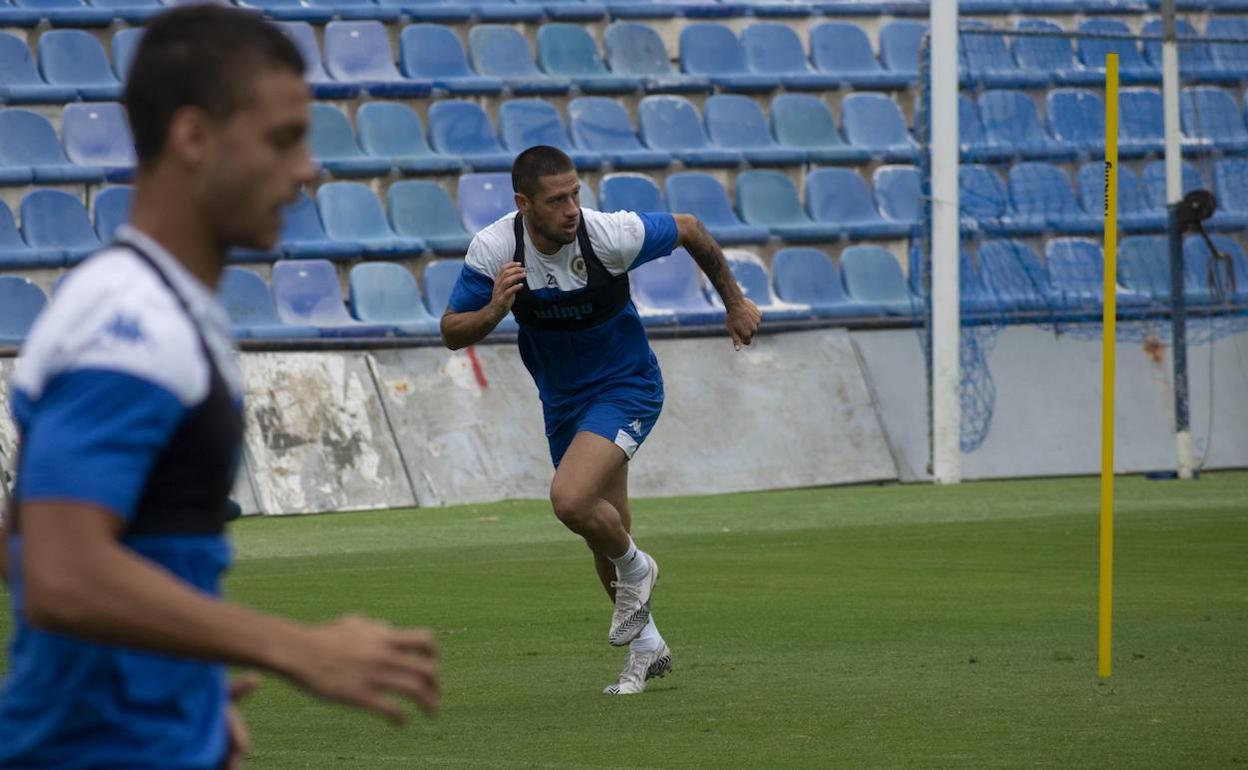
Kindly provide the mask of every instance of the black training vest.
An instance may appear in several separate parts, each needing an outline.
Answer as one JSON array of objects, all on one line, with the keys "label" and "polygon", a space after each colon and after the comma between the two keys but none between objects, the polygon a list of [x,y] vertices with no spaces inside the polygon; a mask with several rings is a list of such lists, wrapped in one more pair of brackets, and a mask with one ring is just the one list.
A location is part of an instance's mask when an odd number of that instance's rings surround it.
[{"label": "black training vest", "polygon": [[[152,258],[133,243],[119,241],[115,245],[129,249],[152,269],[173,295],[195,330],[209,368],[210,384],[206,398],[188,413],[158,457],[149,474],[134,515],[122,532],[123,537],[149,535],[221,535],[231,512],[229,498],[241,459],[243,419],[188,303]],[[15,505],[14,532],[20,523],[20,506]],[[18,483],[20,491],[21,470],[19,449]]]},{"label": "black training vest", "polygon": [[[594,327],[614,317],[629,305],[631,297],[627,273],[613,277],[595,254],[590,242],[583,213],[577,231],[577,238],[587,271],[587,286],[583,289],[567,293],[559,300],[544,300],[535,295],[528,287],[527,278],[515,298],[512,311],[520,324],[548,331],[574,331]],[[524,230],[522,216],[518,211],[513,222],[516,242],[514,261],[525,266]]]}]

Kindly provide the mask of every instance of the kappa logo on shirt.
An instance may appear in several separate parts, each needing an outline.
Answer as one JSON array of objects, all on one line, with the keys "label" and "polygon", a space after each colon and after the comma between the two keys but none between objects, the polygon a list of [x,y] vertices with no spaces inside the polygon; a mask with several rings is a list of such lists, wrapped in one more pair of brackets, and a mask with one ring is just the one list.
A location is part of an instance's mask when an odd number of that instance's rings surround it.
[{"label": "kappa logo on shirt", "polygon": [[118,313],[102,330],[102,335],[128,344],[140,344],[146,342],[146,337],[138,318],[129,316],[124,313]]}]

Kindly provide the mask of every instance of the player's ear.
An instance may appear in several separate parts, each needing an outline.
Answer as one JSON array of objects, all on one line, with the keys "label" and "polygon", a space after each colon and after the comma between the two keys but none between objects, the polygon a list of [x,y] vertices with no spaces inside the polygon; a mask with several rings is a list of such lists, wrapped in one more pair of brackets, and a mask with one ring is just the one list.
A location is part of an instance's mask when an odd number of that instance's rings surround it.
[{"label": "player's ear", "polygon": [[203,164],[208,152],[209,136],[212,128],[210,118],[201,108],[191,105],[187,105],[176,110],[170,119],[166,142],[168,150],[185,166],[196,168]]},{"label": "player's ear", "polygon": [[523,193],[517,192],[514,195],[517,210],[526,215],[528,214],[531,204],[528,198]]}]

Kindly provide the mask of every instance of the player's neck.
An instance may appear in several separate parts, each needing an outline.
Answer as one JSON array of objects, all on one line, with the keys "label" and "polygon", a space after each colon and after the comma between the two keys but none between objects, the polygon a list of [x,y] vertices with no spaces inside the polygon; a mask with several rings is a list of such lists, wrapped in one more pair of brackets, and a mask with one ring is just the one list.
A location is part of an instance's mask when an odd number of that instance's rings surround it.
[{"label": "player's neck", "polygon": [[217,243],[202,216],[198,215],[184,187],[172,185],[158,173],[148,172],[136,178],[131,218],[132,225],[154,240],[185,267],[201,283],[213,290],[217,287],[225,262],[224,248]]}]

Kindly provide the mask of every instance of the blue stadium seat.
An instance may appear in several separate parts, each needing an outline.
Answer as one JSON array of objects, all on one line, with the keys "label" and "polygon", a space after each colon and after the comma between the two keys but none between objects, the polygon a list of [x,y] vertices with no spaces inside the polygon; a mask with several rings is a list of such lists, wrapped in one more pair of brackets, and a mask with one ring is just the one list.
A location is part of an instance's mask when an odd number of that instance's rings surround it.
[{"label": "blue stadium seat", "polygon": [[304,23],[316,23],[323,24],[332,20],[335,16],[334,10],[330,7],[305,5],[299,0],[238,0],[238,6],[245,8],[253,8],[261,12],[267,17],[281,23],[287,22]]},{"label": "blue stadium seat", "polygon": [[[1166,227],[1167,217],[1164,209],[1160,210],[1151,207],[1138,177],[1129,167],[1119,165],[1118,174],[1118,221],[1120,229],[1129,233],[1163,231]],[[1085,212],[1092,217],[1104,216],[1105,168],[1102,162],[1092,162],[1081,165],[1077,178],[1081,203]]]},{"label": "blue stadium seat", "polygon": [[358,322],[348,314],[342,294],[337,271],[333,264],[325,260],[308,259],[302,260],[279,261],[273,265],[273,292],[279,316],[284,323],[304,327],[313,327],[321,337],[384,337],[392,331],[390,325]]},{"label": "blue stadium seat", "polygon": [[614,74],[641,78],[642,87],[649,93],[709,93],[712,89],[711,82],[706,78],[676,72],[672,67],[666,47],[656,31],[647,25],[633,22],[616,22],[608,26],[604,34],[604,51],[610,69]]},{"label": "blue stadium seat", "polygon": [[39,43],[40,68],[44,78],[49,84],[76,89],[81,98],[91,100],[116,100],[121,97],[122,85],[112,71],[103,47],[95,37],[81,29],[59,29],[47,31],[40,36]]},{"label": "blue stadium seat", "polygon": [[1019,91],[1005,90],[985,91],[979,98],[980,113],[989,145],[1002,150],[1011,149],[1017,157],[1044,159],[1072,159],[1078,154],[1075,149],[1054,141],[1043,124],[1031,99]]},{"label": "blue stadium seat", "polygon": [[815,71],[808,60],[801,41],[790,25],[779,23],[755,23],[746,27],[741,35],[747,66],[753,72],[776,78],[788,90],[814,90],[819,91],[837,88],[841,85],[841,77]]},{"label": "blue stadium seat", "polygon": [[851,164],[865,163],[870,157],[870,152],[863,148],[854,147],[846,143],[838,130],[827,104],[819,96],[803,94],[780,94],[773,99],[771,107],[771,119],[772,131],[782,146],[792,147],[802,150],[812,163]]},{"label": "blue stadium seat", "polygon": [[[349,99],[354,97],[360,92],[360,86],[353,82],[339,82],[331,78],[324,66],[315,31],[307,21],[278,21],[277,25],[296,45],[303,57],[306,66],[305,77],[316,97],[323,99]],[[119,37],[130,30],[123,30],[118,33]],[[132,45],[137,45],[137,37]],[[117,61],[115,52],[114,64]]]},{"label": "blue stadium seat", "polygon": [[[496,172],[494,173],[470,173],[461,176],[457,188],[457,207],[464,225],[468,232],[474,234],[516,209],[511,179],[509,172]],[[431,311],[436,309],[430,305]]]},{"label": "blue stadium seat", "polygon": [[562,150],[568,155],[578,170],[596,170],[602,168],[603,158],[601,153],[574,148],[558,111],[554,105],[541,99],[513,99],[503,103],[499,110],[500,133],[507,148],[517,154],[533,146],[542,145],[552,146]]},{"label": "blue stadium seat", "polygon": [[363,252],[362,246],[356,243],[331,239],[325,232],[317,207],[307,193],[300,191],[297,201],[283,209],[283,224],[278,249],[284,257],[295,259],[329,259],[346,260],[360,257]]},{"label": "blue stadium seat", "polygon": [[[1048,84],[1052,77],[1046,73],[1039,73],[1019,68],[1006,45],[1007,30],[997,30],[984,23],[972,21],[962,21],[960,26],[967,31],[959,35],[961,68],[960,78],[962,82],[981,87],[1034,88]],[[973,34],[977,30],[990,30],[990,34]]]},{"label": "blue stadium seat", "polygon": [[652,178],[643,174],[629,172],[608,174],[603,179],[601,185],[601,210],[605,212],[625,211],[644,212],[668,212],[668,207],[658,186]]},{"label": "blue stadium seat", "polygon": [[606,17],[608,12],[605,4],[591,0],[513,0],[519,3],[540,5],[544,11],[547,18],[559,22],[576,22],[597,21]]},{"label": "blue stadium seat", "polygon": [[874,207],[872,195],[862,177],[855,170],[843,168],[824,168],[811,171],[806,177],[805,192],[807,207],[813,219],[839,228],[842,236],[852,239],[873,239],[902,238],[909,234],[911,228],[909,224],[885,220]]},{"label": "blue stadium seat", "polygon": [[20,346],[29,332],[36,318],[47,305],[47,299],[42,289],[28,279],[18,276],[0,275],[0,346]]},{"label": "blue stadium seat", "polygon": [[[755,255],[747,251],[726,248],[724,254],[734,279],[746,297],[755,303],[766,321],[808,319],[814,317],[814,311],[808,306],[781,301],[776,295],[772,287],[772,280],[763,262]],[[722,307],[722,300],[714,289],[708,285],[706,289],[707,297],[715,307]]]},{"label": "blue stadium seat", "polygon": [[920,230],[924,215],[924,206],[922,198],[921,183],[918,171],[915,167],[907,165],[886,165],[876,168],[873,174],[873,181],[876,205],[884,220],[915,234]]},{"label": "blue stadium seat", "polygon": [[584,94],[630,94],[642,89],[640,78],[614,74],[608,71],[596,43],[586,28],[577,24],[555,23],[543,25],[537,34],[539,64],[544,71],[552,76],[570,80]]},{"label": "blue stadium seat", "polygon": [[1248,149],[1248,132],[1245,128],[1243,114],[1231,93],[1216,87],[1197,87],[1184,89],[1180,95],[1181,124],[1186,148],[1204,152],[1217,150],[1225,152],[1240,152]]},{"label": "blue stadium seat", "polygon": [[23,40],[6,32],[0,32],[0,103],[15,104],[48,103],[60,103],[74,100],[77,96],[76,88],[63,85],[50,85],[38,73],[32,53]]},{"label": "blue stadium seat", "polygon": [[54,131],[47,119],[36,113],[22,109],[0,109],[0,174],[13,174],[12,169],[22,169],[15,174],[32,180],[37,184],[94,183],[104,180],[104,170],[97,167],[76,166],[67,160]]},{"label": "blue stadium seat", "polygon": [[1186,238],[1183,249],[1185,268],[1185,297],[1195,304],[1223,305],[1227,304],[1248,305],[1248,264],[1241,249],[1235,241],[1227,236],[1215,235],[1211,239],[1221,258],[1212,259],[1207,245],[1201,237],[1193,235]]},{"label": "blue stadium seat", "polygon": [[[44,266],[44,255],[27,245],[19,231],[12,213],[7,204],[0,200],[0,268],[5,270],[30,268]],[[62,263],[58,257],[53,257],[50,263],[54,265]]]},{"label": "blue stadium seat", "polygon": [[1086,37],[1077,39],[1076,44],[1080,61],[1086,69],[1104,77],[1106,56],[1111,53],[1119,54],[1119,72],[1121,81],[1125,84],[1158,83],[1161,78],[1160,70],[1154,68],[1143,59],[1136,39],[1125,23],[1119,20],[1098,18],[1082,21],[1078,28],[1080,32],[1098,35],[1120,36],[1124,39]]},{"label": "blue stadium seat", "polygon": [[843,86],[866,89],[904,89],[916,78],[909,73],[883,69],[879,63],[863,30],[858,24],[843,22],[827,22],[814,27],[810,32],[810,57],[817,71],[835,77]]},{"label": "blue stadium seat", "polygon": [[[1046,78],[1061,84],[1095,86],[1104,84],[1104,74],[1087,70],[1076,58],[1071,40],[1063,37],[1039,37],[1019,36],[1012,39],[1014,58],[1021,70],[1032,75],[1042,75]],[[1062,34],[1064,30],[1053,22],[1041,19],[1025,19],[1018,22],[1017,27],[1020,31]]]},{"label": "blue stadium seat", "polygon": [[987,288],[996,297],[998,305],[1003,311],[1039,311],[1049,309],[1049,298],[1051,294],[1047,270],[1027,244],[1020,240],[1003,239],[983,241],[978,254],[981,275]]},{"label": "blue stadium seat", "polygon": [[[711,305],[702,290],[702,277],[691,256],[682,248],[678,248],[669,255],[655,259],[630,272],[632,295],[639,308],[666,311],[672,315],[678,325],[698,325],[720,323],[724,320],[724,311]],[[643,322],[648,320],[643,312]]]},{"label": "blue stadium seat", "polygon": [[470,69],[467,56],[458,37],[450,27],[436,24],[416,24],[405,27],[401,34],[401,67],[403,74],[412,77],[430,80],[435,87],[454,95],[497,95],[502,93],[505,83],[499,78],[481,76]]},{"label": "blue stadium seat", "polygon": [[[1225,44],[1211,43],[1209,46],[1214,63],[1222,72],[1229,73],[1239,80],[1248,79],[1248,45],[1240,44]],[[1207,37],[1214,38],[1248,40],[1248,19],[1240,17],[1215,16],[1209,19],[1207,26]]]},{"label": "blue stadium seat", "polygon": [[468,101],[452,100],[436,100],[429,107],[428,117],[431,143],[434,150],[443,155],[460,158],[465,165],[471,169],[485,171],[510,170],[515,154],[504,150],[487,115],[481,107]]},{"label": "blue stadium seat", "polygon": [[[1190,23],[1179,17],[1175,23],[1178,39],[1178,57],[1180,73],[1185,82],[1196,80],[1202,82],[1233,83],[1241,79],[1239,74],[1222,68],[1213,58],[1213,53],[1209,44],[1192,41],[1201,37]],[[1162,66],[1162,43],[1160,39],[1153,40],[1144,39],[1143,44],[1145,59],[1160,72]],[[1152,19],[1144,24],[1141,30],[1142,36],[1153,36],[1160,38],[1162,34],[1162,19]]]},{"label": "blue stadium seat", "polygon": [[376,158],[383,158],[391,166],[403,173],[414,174],[458,172],[463,166],[458,158],[448,157],[435,153],[429,146],[419,118],[411,108],[404,104],[392,102],[369,102],[360,107],[356,117],[361,148],[368,154]]},{"label": "blue stadium seat", "polygon": [[740,151],[749,164],[756,166],[777,165],[801,165],[807,160],[807,153],[799,148],[781,146],[770,133],[767,120],[757,102],[748,97],[735,94],[720,94],[708,98],[705,107],[705,120],[707,132],[713,145]]},{"label": "blue stadium seat", "polygon": [[399,20],[401,13],[399,8],[383,4],[380,5],[372,0],[305,0],[310,7],[325,7],[332,10],[335,18],[346,21],[365,20],[375,20],[381,22],[393,23]]},{"label": "blue stadium seat", "polygon": [[[447,309],[452,292],[464,267],[464,259],[440,259],[432,261],[425,266],[422,276],[423,291],[426,307],[432,316],[440,319]],[[494,331],[497,333],[514,333],[519,329],[513,315],[508,314]]]},{"label": "blue stadium seat", "polygon": [[[1163,159],[1147,163],[1144,168],[1143,182],[1151,208],[1156,212],[1164,214],[1167,209],[1165,166]],[[1198,189],[1210,189],[1206,183],[1200,170],[1189,162],[1183,162],[1181,168],[1182,195]],[[1237,224],[1237,218],[1229,215],[1220,205],[1214,215],[1206,224],[1213,229],[1223,229]]]},{"label": "blue stadium seat", "polygon": [[40,253],[40,265],[50,267],[76,264],[101,246],[85,207],[77,198],[63,191],[46,189],[35,189],[24,196],[20,206],[21,231],[25,242]]},{"label": "blue stadium seat", "polygon": [[278,315],[271,291],[262,277],[250,270],[231,266],[225,268],[221,278],[218,293],[230,319],[231,329],[235,337],[251,339],[296,338],[309,338],[318,336],[317,330],[310,326],[285,324]]},{"label": "blue stadium seat", "polygon": [[68,104],[62,113],[62,141],[67,158],[77,166],[103,169],[107,181],[130,181],[137,161],[127,119],[121,104],[114,102]]},{"label": "blue stadium seat", "polygon": [[883,308],[857,303],[846,295],[839,270],[831,258],[821,250],[807,247],[791,247],[778,251],[773,258],[773,276],[777,296],[783,301],[808,306],[819,317],[847,317],[882,314]]},{"label": "blue stadium seat", "polygon": [[[964,317],[968,315],[975,317],[996,316],[1001,310],[996,297],[985,284],[977,266],[965,250],[959,250],[959,308]],[[910,253],[910,270],[906,280],[912,294],[918,302],[927,295],[921,271],[921,245],[917,242],[912,242]]]},{"label": "blue stadium seat", "polygon": [[758,18],[804,18],[821,12],[822,7],[837,4],[836,0],[816,0],[812,3],[801,0],[748,0],[743,5],[747,12]]},{"label": "blue stadium seat", "polygon": [[472,11],[474,18],[480,22],[495,23],[514,23],[518,22],[531,23],[540,22],[544,16],[543,7],[534,3],[521,3],[510,0],[468,0],[467,4]]},{"label": "blue stadium seat", "polygon": [[735,167],[741,164],[743,157],[739,151],[711,146],[709,142],[696,109],[690,101],[682,96],[648,96],[642,99],[638,108],[641,139],[648,147],[668,152],[687,166],[694,167]]},{"label": "blue stadium seat", "polygon": [[1248,223],[1248,159],[1236,157],[1234,158],[1223,158],[1216,161],[1213,168],[1213,181],[1217,204],[1217,214],[1234,220],[1242,224]]},{"label": "blue stadium seat", "polygon": [[1164,147],[1164,134],[1163,101],[1160,92],[1153,88],[1123,88],[1119,94],[1120,123],[1119,128],[1119,154],[1127,153],[1131,156],[1161,152]]},{"label": "blue stadium seat", "polygon": [[336,107],[320,102],[311,104],[311,128],[307,139],[314,160],[335,177],[366,177],[385,176],[391,168],[387,159],[365,155],[358,144],[348,117]]},{"label": "blue stadium seat", "polygon": [[1117,279],[1124,288],[1151,295],[1156,302],[1170,303],[1171,287],[1168,245],[1166,236],[1133,236],[1122,239],[1118,247]]},{"label": "blue stadium seat", "polygon": [[966,164],[959,167],[959,206],[962,230],[975,233],[1000,234],[1009,230],[1009,223],[1006,219],[1008,208],[1007,190],[1000,177],[990,168],[984,165]]},{"label": "blue stadium seat", "polygon": [[[1012,148],[1003,148],[991,145],[985,132],[978,105],[964,94],[958,94],[958,121],[960,151],[964,159],[973,162],[1001,161],[1009,159],[1013,154]],[[916,105],[916,116],[918,111],[918,105]]]},{"label": "blue stadium seat", "polygon": [[610,99],[602,97],[583,97],[572,100],[569,106],[570,129],[575,145],[582,149],[599,153],[617,169],[665,168],[672,162],[671,153],[644,147],[633,128],[628,114],[622,105]]},{"label": "blue stadium seat", "polygon": [[569,79],[550,76],[538,69],[527,41],[520,31],[512,27],[492,24],[474,26],[469,33],[469,52],[474,68],[483,75],[501,79],[516,95],[558,95],[567,94],[571,87]]},{"label": "blue stadium seat", "polygon": [[95,230],[100,243],[107,243],[111,241],[116,230],[123,224],[129,221],[134,188],[127,185],[105,187],[95,196],[94,205]]},{"label": "blue stadium seat", "polygon": [[[111,42],[111,52],[112,70],[118,81],[124,83],[143,33],[143,27],[129,27],[115,32]],[[158,4],[156,8],[163,8]]]},{"label": "blue stadium seat", "polygon": [[736,35],[725,25],[713,23],[695,23],[684,27],[679,37],[679,52],[681,67],[684,72],[707,78],[720,89],[739,92],[766,93],[778,88],[781,80],[775,75],[752,72],[747,64],[745,50]]},{"label": "blue stadium seat", "polygon": [[440,331],[440,320],[429,313],[424,305],[415,277],[403,266],[392,263],[366,263],[353,266],[349,275],[349,298],[353,316],[361,322],[392,327],[399,335],[412,336],[438,335]]},{"label": "blue stadium seat", "polygon": [[914,162],[918,156],[917,145],[909,133],[899,107],[893,100],[882,94],[868,93],[854,93],[845,97],[841,104],[842,121],[846,137],[853,146],[869,151],[873,156],[886,162]]},{"label": "blue stadium seat", "polygon": [[13,23],[22,27],[21,10],[34,12],[53,26],[78,27],[106,27],[113,21],[114,15],[110,9],[91,7],[83,0],[14,0],[15,11]]},{"label": "blue stadium seat", "polygon": [[1067,175],[1055,165],[1041,162],[1016,163],[1009,171],[1009,189],[1011,204],[1009,217],[1017,232],[1040,233],[1050,232],[1080,234],[1101,232],[1103,228],[1103,217],[1089,215],[1078,206]]},{"label": "blue stadium seat", "polygon": [[[1045,260],[1050,280],[1050,300],[1055,306],[1084,313],[1099,313],[1104,298],[1104,257],[1099,243],[1089,238],[1053,238],[1046,243]],[[1150,297],[1144,293],[1121,289],[1115,294],[1119,313],[1141,308],[1150,304]]]},{"label": "blue stadium seat", "polygon": [[766,243],[770,233],[766,226],[744,224],[734,212],[726,191],[715,178],[708,174],[699,172],[683,172],[669,175],[665,184],[669,209],[675,213],[689,213],[697,217],[707,228],[716,240],[725,244]]},{"label": "blue stadium seat", "polygon": [[678,5],[660,0],[607,0],[607,6],[610,16],[615,19],[665,19],[674,17],[679,14]]},{"label": "blue stadium seat", "polygon": [[470,21],[473,15],[471,4],[454,2],[450,0],[377,0],[378,4],[384,7],[398,9],[404,17],[413,21],[422,22],[460,23]]},{"label": "blue stadium seat", "polygon": [[473,237],[462,226],[459,216],[446,190],[436,182],[428,180],[407,180],[392,184],[387,192],[387,204],[390,222],[395,233],[400,236],[421,239],[437,255],[464,256]]},{"label": "blue stadium seat", "polygon": [[[1057,141],[1084,156],[1098,157],[1103,155],[1105,147],[1105,105],[1100,96],[1086,89],[1061,88],[1050,91],[1045,99],[1053,135]],[[1138,150],[1134,147],[1128,152],[1120,152],[1120,156],[1139,155]]]},{"label": "blue stadium seat", "polygon": [[427,96],[432,92],[432,82],[426,79],[405,78],[398,71],[386,28],[380,21],[335,21],[327,24],[324,31],[325,65],[328,72],[336,81],[357,84],[372,95],[382,97],[411,98]]},{"label": "blue stadium seat", "polygon": [[921,308],[922,301],[912,295],[897,259],[886,249],[873,245],[856,245],[845,248],[840,257],[840,269],[847,296],[857,303],[880,307],[889,315],[913,315]]},{"label": "blue stadium seat", "polygon": [[326,234],[332,239],[359,244],[365,258],[398,258],[415,256],[425,251],[425,243],[418,238],[397,236],[389,225],[379,199],[365,184],[356,182],[333,182],[321,186],[317,191],[317,203]]},{"label": "blue stadium seat", "polygon": [[[842,232],[839,225],[814,221],[802,205],[792,181],[780,171],[747,171],[739,175],[737,185],[737,207],[744,222],[768,228],[773,234],[791,242],[835,241],[841,237]],[[669,188],[669,203],[672,196]]]},{"label": "blue stadium seat", "polygon": [[880,31],[880,59],[886,70],[905,76],[911,84],[917,83],[919,76],[919,55],[922,38],[927,34],[927,25],[909,20],[896,20],[884,24]]}]

